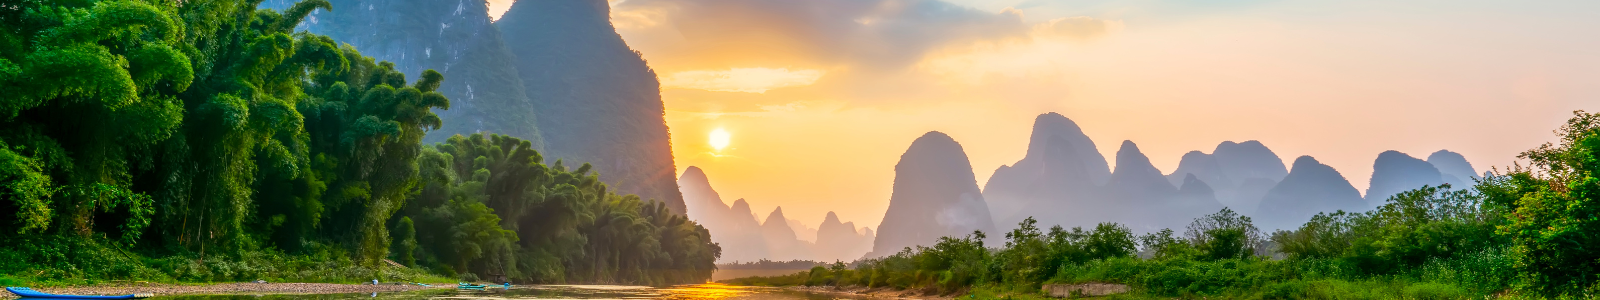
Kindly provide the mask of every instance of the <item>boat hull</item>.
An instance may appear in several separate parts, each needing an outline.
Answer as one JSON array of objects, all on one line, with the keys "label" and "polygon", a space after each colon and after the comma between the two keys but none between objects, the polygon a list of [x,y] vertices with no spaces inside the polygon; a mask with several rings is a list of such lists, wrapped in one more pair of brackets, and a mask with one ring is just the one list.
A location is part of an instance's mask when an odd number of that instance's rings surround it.
[{"label": "boat hull", "polygon": [[7,291],[22,298],[39,299],[137,299],[147,297],[136,294],[109,296],[79,295],[66,295],[45,293],[36,291],[23,287],[6,287]]}]

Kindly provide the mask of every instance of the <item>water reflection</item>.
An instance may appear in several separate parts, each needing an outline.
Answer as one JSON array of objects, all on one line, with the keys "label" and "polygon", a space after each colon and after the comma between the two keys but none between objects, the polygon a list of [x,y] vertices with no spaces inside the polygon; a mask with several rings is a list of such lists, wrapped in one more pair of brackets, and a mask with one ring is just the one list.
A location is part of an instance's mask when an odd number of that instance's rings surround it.
[{"label": "water reflection", "polygon": [[772,288],[734,286],[719,284],[701,284],[659,288],[639,286],[579,285],[557,285],[517,286],[510,290],[494,289],[483,291],[451,290],[433,290],[420,292],[298,295],[195,295],[154,297],[149,300],[457,300],[586,299],[652,299],[675,300],[822,300],[845,299],[826,295],[795,292]]}]

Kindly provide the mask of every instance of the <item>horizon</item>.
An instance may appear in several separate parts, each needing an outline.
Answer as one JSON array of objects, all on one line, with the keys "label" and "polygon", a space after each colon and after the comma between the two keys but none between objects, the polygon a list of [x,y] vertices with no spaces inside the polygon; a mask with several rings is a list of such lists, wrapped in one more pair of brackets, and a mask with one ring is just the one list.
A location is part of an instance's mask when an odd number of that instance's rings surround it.
[{"label": "horizon", "polygon": [[29,297],[141,297],[292,292],[287,298],[377,297],[532,295],[598,299],[628,294],[647,298],[853,298],[1054,299],[1074,297],[1292,299],[1566,299],[1600,291],[1600,190],[1600,111],[1600,33],[1600,1],[1166,0],[294,0],[217,1],[39,0],[0,5],[0,156],[1,256],[0,281]]},{"label": "horizon", "polygon": [[[830,210],[859,225],[875,229],[888,205],[894,163],[914,138],[929,130],[948,133],[964,146],[981,187],[996,168],[1021,160],[1035,115],[1056,111],[1077,122],[1113,166],[1118,143],[1131,139],[1163,174],[1173,172],[1184,152],[1208,152],[1223,141],[1260,140],[1287,164],[1305,154],[1337,169],[1359,192],[1366,193],[1376,156],[1394,149],[1420,159],[1441,148],[1463,154],[1479,172],[1512,165],[1518,153],[1555,139],[1549,132],[1600,92],[1582,83],[1600,77],[1591,67],[1600,63],[1580,50],[1600,42],[1583,36],[1580,24],[1600,25],[1575,13],[1597,4],[1572,1],[1527,5],[1500,3],[1420,3],[1289,1],[1241,1],[1219,6],[1157,1],[1096,1],[1080,5],[1034,1],[914,1],[865,9],[834,1],[807,2],[815,13],[785,16],[782,1],[723,3],[712,0],[610,0],[617,32],[659,72],[678,176],[689,166],[702,167],[727,204],[745,198],[759,217],[781,205],[787,216],[813,226]],[[707,142],[714,130],[726,131],[723,150]],[[508,0],[490,1],[491,13],[509,8]]]}]

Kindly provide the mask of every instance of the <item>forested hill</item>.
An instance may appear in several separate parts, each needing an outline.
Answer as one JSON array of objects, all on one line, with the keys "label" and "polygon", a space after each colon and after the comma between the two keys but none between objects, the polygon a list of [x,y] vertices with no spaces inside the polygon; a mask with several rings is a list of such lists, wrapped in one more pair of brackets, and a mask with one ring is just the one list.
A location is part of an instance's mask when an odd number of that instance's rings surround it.
[{"label": "forested hill", "polygon": [[[424,140],[428,142],[441,142],[455,134],[468,135],[475,132],[494,132],[514,136],[531,141],[537,149],[544,150],[543,140],[535,122],[538,116],[522,86],[513,64],[515,59],[507,49],[500,33],[493,25],[484,1],[386,0],[332,0],[332,9],[315,11],[299,24],[299,29],[331,37],[379,60],[393,62],[397,70],[414,77],[429,69],[437,70],[450,79],[442,84],[438,91],[453,100],[451,109],[438,113],[444,122],[443,128],[428,133]],[[296,0],[267,0],[260,7],[275,9],[289,8]]]},{"label": "forested hill", "polygon": [[[305,0],[280,11],[255,8],[261,1],[40,0],[0,5],[0,213],[0,280],[59,281],[78,284],[106,280],[175,281],[401,281],[436,274],[467,280],[492,279],[520,282],[576,282],[654,284],[701,282],[709,278],[719,251],[704,228],[655,202],[613,192],[586,164],[547,163],[531,141],[495,134],[456,135],[442,143],[423,146],[423,136],[450,124],[434,112],[452,108],[451,100],[440,92],[448,77],[428,69],[410,80],[391,63],[372,59],[330,37],[293,31],[310,13],[334,6],[325,0]],[[388,267],[383,258],[408,267]]]},{"label": "forested hill", "polygon": [[[484,0],[437,1],[433,0],[332,0],[333,10],[314,12],[299,26],[313,33],[328,35],[376,58],[395,62],[397,70],[413,75],[426,69],[436,69],[450,78],[440,91],[455,101],[452,110],[440,113],[446,126],[424,138],[429,142],[440,142],[452,135],[485,131],[497,132],[529,140],[551,160],[589,162],[619,191],[667,203],[671,210],[683,214],[683,199],[675,184],[676,174],[657,78],[639,54],[630,49],[610,25],[607,2],[594,0],[517,1],[500,21],[491,23]],[[269,0],[261,6],[281,9],[294,3],[290,0]]]},{"label": "forested hill", "polygon": [[507,46],[518,59],[516,66],[529,96],[540,116],[538,125],[545,134],[550,156],[570,161],[590,162],[622,191],[665,202],[676,212],[685,212],[684,202],[676,184],[676,172],[657,77],[638,52],[631,50],[610,23],[609,5],[606,0],[539,0],[535,1],[516,1],[496,24],[507,38]]}]

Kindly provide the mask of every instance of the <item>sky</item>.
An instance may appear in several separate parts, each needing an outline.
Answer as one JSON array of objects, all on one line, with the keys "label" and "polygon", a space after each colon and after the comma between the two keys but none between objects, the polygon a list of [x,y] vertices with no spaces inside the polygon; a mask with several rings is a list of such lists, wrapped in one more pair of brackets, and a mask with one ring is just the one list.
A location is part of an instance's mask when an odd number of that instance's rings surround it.
[{"label": "sky", "polygon": [[[889,203],[896,163],[913,139],[930,130],[947,133],[963,145],[981,187],[998,166],[1015,163],[1025,152],[1033,118],[1041,113],[1058,112],[1077,122],[1111,163],[1121,140],[1134,141],[1163,173],[1173,172],[1185,151],[1210,151],[1221,141],[1260,140],[1288,163],[1307,154],[1339,170],[1358,190],[1366,190],[1374,159],[1384,150],[1397,150],[1422,159],[1440,148],[1460,152],[1480,171],[1512,165],[1518,153],[1556,139],[1552,132],[1576,110],[1600,110],[1600,19],[1592,16],[1600,1],[1434,1],[1347,0],[1343,1],[1253,0],[613,0],[612,20],[629,46],[641,52],[660,77],[678,170],[700,166],[727,203],[744,197],[760,217],[781,205],[787,216],[815,226],[829,210],[862,226],[876,227]],[[491,10],[503,12],[510,0],[490,0]]]}]

